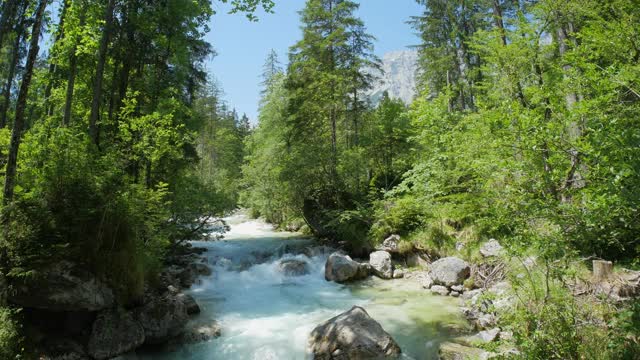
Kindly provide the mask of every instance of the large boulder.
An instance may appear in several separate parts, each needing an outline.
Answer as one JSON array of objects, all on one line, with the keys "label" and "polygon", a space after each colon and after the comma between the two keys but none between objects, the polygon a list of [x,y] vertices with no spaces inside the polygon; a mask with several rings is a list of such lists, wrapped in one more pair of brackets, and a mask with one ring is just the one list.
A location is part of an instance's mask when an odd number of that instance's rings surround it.
[{"label": "large boulder", "polygon": [[406,265],[409,267],[413,267],[427,269],[429,266],[429,262],[425,259],[419,253],[415,252],[410,252],[406,257]]},{"label": "large boulder", "polygon": [[80,268],[69,262],[63,261],[55,264],[31,278],[13,282],[13,291],[9,291],[9,301],[22,307],[33,308],[55,311],[97,311],[112,307],[115,300],[111,289],[89,272]]},{"label": "large boulder", "polygon": [[433,281],[430,276],[428,272],[424,271],[416,271],[412,272],[408,272],[405,276],[405,278],[407,278],[412,279],[421,285],[424,289],[428,289],[433,285]]},{"label": "large boulder", "polygon": [[280,261],[278,267],[281,272],[286,276],[294,277],[309,274],[310,270],[307,262],[299,260],[291,259],[287,259],[289,260],[284,260]]},{"label": "large boulder", "polygon": [[182,293],[177,293],[175,296],[185,304],[186,310],[188,315],[194,315],[198,314],[202,311],[201,310],[195,299],[190,295]]},{"label": "large boulder", "polygon": [[375,274],[379,277],[385,279],[391,279],[393,276],[393,266],[391,260],[391,256],[389,252],[383,251],[377,251],[370,254],[370,258],[369,262],[373,269]]},{"label": "large boulder", "polygon": [[394,234],[385,239],[382,244],[379,250],[385,251],[393,253],[398,253],[399,251],[400,236],[395,234]]},{"label": "large boulder", "polygon": [[172,285],[179,288],[188,288],[197,283],[200,276],[210,276],[212,272],[211,268],[204,263],[196,262],[191,262],[184,265],[174,265],[166,267],[161,275],[162,283]]},{"label": "large boulder", "polygon": [[187,307],[184,300],[176,295],[167,292],[166,294],[152,298],[148,303],[136,310],[135,316],[144,329],[145,336],[147,344],[161,344],[169,340],[182,334],[189,318]]},{"label": "large boulder", "polygon": [[325,269],[325,279],[328,281],[332,281],[340,283],[358,279],[363,273],[360,269],[361,265],[357,262],[353,260],[347,255],[342,254],[337,251],[329,256],[326,262]]},{"label": "large boulder", "polygon": [[73,340],[66,338],[47,337],[43,342],[42,346],[43,348],[38,351],[38,360],[92,360],[86,352],[83,346],[79,343]]},{"label": "large boulder", "polygon": [[394,359],[400,356],[401,350],[392,337],[383,329],[381,325],[371,318],[363,308],[355,306],[350,310],[331,319],[316,327],[311,333],[308,345],[310,353],[314,359],[356,360],[365,359]]},{"label": "large boulder", "polygon": [[99,360],[108,359],[128,352],[135,349],[140,346],[145,342],[145,334],[142,325],[137,321],[133,317],[130,313],[118,309],[114,310],[108,310],[99,314],[93,325],[88,345],[88,353],[94,358]]},{"label": "large boulder", "polygon": [[441,285],[449,287],[462,284],[470,275],[470,266],[464,261],[456,257],[446,257],[438,260],[431,264],[430,275],[435,284]]}]

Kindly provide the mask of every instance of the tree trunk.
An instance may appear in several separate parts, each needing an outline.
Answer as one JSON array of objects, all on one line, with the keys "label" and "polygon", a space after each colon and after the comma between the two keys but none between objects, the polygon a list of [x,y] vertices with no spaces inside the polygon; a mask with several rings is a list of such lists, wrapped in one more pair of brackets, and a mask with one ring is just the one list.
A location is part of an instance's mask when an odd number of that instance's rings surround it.
[{"label": "tree trunk", "polygon": [[612,275],[613,269],[613,264],[611,261],[597,260],[593,260],[593,277],[595,281],[600,282],[605,281]]},{"label": "tree trunk", "polygon": [[[70,54],[69,65],[69,72],[66,93],[64,112],[63,118],[62,125],[65,126],[69,125],[71,120],[72,105],[74,93],[75,82],[77,74],[77,64],[78,60],[76,54],[78,43],[77,39],[74,39],[75,43],[72,49]],[[85,18],[84,6],[82,7],[80,16],[79,25],[80,28],[83,28],[85,24]]]},{"label": "tree trunk", "polygon": [[3,203],[5,206],[13,200],[16,174],[17,160],[21,137],[24,125],[24,118],[29,88],[32,77],[35,64],[39,50],[39,41],[43,18],[45,10],[48,0],[40,0],[36,13],[31,36],[31,41],[24,75],[22,81],[16,106],[16,112],[14,126],[12,132],[6,169],[4,189],[3,194],[4,194]]},{"label": "tree trunk", "polygon": [[[572,188],[580,188],[584,186],[584,182],[580,171],[581,165],[579,150],[572,146],[568,151],[570,158],[570,168],[568,172],[564,183],[561,187],[563,191],[561,201],[564,202],[570,202],[572,198],[570,192],[566,191]],[[572,32],[573,26],[570,22],[566,24],[559,22],[556,34],[556,40],[558,45],[559,56],[562,62],[568,50],[568,41],[576,42],[572,37]],[[575,121],[571,121],[567,126],[567,133],[568,141],[571,145],[582,136],[582,128],[580,123]],[[565,96],[566,108],[569,112],[574,109],[579,97],[576,92],[570,91]],[[571,64],[564,63],[563,68],[565,80],[568,78],[568,74],[572,68]]]},{"label": "tree trunk", "polygon": [[19,0],[6,0],[3,5],[2,9],[2,13],[0,17],[0,48],[2,48],[4,43],[4,36],[9,33],[10,28],[12,19],[15,17],[15,14]]},{"label": "tree trunk", "polygon": [[2,107],[0,110],[0,129],[4,128],[7,124],[7,117],[9,106],[10,108],[11,89],[19,59],[20,57],[20,53],[19,49],[22,38],[21,32],[16,34],[15,41],[13,45],[12,54],[11,64],[9,66],[9,71],[5,85],[3,91],[3,100]]},{"label": "tree trunk", "polygon": [[89,133],[95,145],[99,145],[99,135],[97,123],[99,117],[102,94],[102,87],[104,71],[107,57],[107,52],[111,34],[114,16],[115,0],[108,0],[108,2],[105,13],[105,25],[99,48],[98,58],[93,90],[93,97],[89,122]]},{"label": "tree trunk", "polygon": [[507,44],[507,40],[504,25],[502,8],[499,0],[493,0],[493,17],[495,26],[499,30],[502,43],[505,47]]}]

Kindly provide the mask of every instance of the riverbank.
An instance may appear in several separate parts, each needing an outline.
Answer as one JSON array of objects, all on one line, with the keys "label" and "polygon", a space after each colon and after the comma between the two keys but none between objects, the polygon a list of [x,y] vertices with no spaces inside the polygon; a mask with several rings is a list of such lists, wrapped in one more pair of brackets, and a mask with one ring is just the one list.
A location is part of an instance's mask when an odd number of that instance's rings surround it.
[{"label": "riverbank", "polygon": [[[305,358],[310,334],[317,325],[355,306],[362,306],[399,344],[406,359],[437,359],[438,345],[470,329],[459,310],[461,300],[431,295],[414,279],[383,280],[373,276],[363,280],[341,284],[325,280],[324,268],[328,257],[335,249],[316,244],[314,240],[290,233],[275,231],[269,224],[241,217],[233,217],[227,220],[231,228],[223,241],[193,244],[210,249],[204,254],[213,271],[211,276],[202,278],[202,283],[195,285],[187,292],[199,302],[202,312],[190,322],[195,323],[215,318],[221,329],[221,337],[208,342],[179,345],[170,352],[137,353],[137,358],[143,360],[212,359],[237,359],[258,358],[262,359]],[[294,272],[286,264],[305,264]]]}]

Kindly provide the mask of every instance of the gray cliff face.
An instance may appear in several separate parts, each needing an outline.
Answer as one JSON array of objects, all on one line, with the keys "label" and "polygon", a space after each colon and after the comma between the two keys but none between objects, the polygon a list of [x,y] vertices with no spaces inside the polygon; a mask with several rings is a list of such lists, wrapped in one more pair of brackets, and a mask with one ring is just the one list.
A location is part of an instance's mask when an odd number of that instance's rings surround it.
[{"label": "gray cliff face", "polygon": [[382,59],[382,69],[384,73],[374,84],[369,93],[369,97],[374,105],[379,102],[384,92],[388,90],[390,97],[403,100],[406,104],[410,104],[414,99],[416,91],[416,76],[418,56],[418,52],[414,50],[400,50],[386,53]]}]

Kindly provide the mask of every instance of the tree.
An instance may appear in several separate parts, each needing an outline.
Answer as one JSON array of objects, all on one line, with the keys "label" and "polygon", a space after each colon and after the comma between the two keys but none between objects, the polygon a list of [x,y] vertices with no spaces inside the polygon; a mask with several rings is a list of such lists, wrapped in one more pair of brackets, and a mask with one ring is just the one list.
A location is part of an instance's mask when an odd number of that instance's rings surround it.
[{"label": "tree", "polygon": [[34,22],[31,33],[31,39],[24,76],[23,76],[17,101],[15,119],[12,132],[8,156],[3,194],[3,205],[6,206],[13,200],[18,154],[23,130],[27,98],[34,70],[36,60],[39,50],[39,44],[40,36],[44,14],[48,1],[46,0],[40,0],[37,7],[35,14]]},{"label": "tree", "polygon": [[[307,196],[317,192],[326,192],[334,201],[338,201],[339,183],[338,165],[341,151],[338,141],[339,135],[348,136],[346,132],[339,133],[347,119],[347,104],[358,104],[358,92],[362,92],[371,86],[371,79],[365,71],[367,65],[376,62],[372,52],[371,39],[361,21],[353,15],[359,5],[351,1],[321,0],[309,0],[301,14],[303,26],[303,39],[291,48],[287,87],[291,97],[289,111],[292,117],[292,139],[309,151],[329,154],[307,171],[314,173],[313,177],[322,179],[309,188]],[[359,111],[355,105],[352,111]],[[358,117],[353,117],[355,123]]]}]

